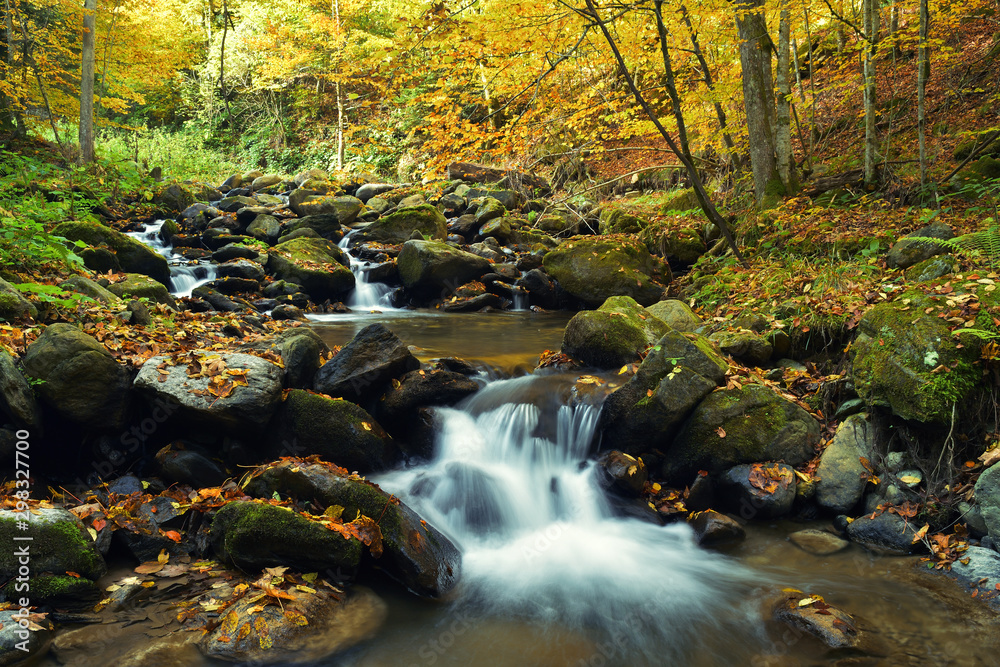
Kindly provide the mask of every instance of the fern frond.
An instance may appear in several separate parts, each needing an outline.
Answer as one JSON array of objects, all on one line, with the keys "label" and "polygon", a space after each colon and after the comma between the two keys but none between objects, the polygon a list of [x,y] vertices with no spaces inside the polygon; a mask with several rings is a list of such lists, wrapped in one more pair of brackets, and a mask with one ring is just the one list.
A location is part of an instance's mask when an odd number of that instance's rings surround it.
[{"label": "fern frond", "polygon": [[932,244],[944,247],[951,252],[968,256],[979,255],[984,256],[991,264],[1000,259],[1000,229],[992,227],[987,230],[983,230],[967,234],[950,239],[941,239],[930,237],[904,237],[906,241]]}]

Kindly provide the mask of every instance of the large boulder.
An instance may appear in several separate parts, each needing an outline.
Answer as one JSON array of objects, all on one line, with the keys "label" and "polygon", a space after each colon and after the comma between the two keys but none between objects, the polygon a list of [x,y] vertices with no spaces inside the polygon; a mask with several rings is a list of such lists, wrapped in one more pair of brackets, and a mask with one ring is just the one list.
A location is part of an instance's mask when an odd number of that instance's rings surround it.
[{"label": "large boulder", "polygon": [[355,278],[349,267],[349,260],[343,250],[332,242],[325,239],[305,238],[301,237],[279,244],[270,250],[268,266],[277,278],[298,284],[315,300],[340,299],[347,295],[355,286]]},{"label": "large boulder", "polygon": [[109,284],[107,291],[120,298],[147,298],[151,301],[167,305],[174,306],[175,302],[164,284],[145,275],[138,273],[127,273],[124,280]]},{"label": "large boulder", "polygon": [[437,597],[450,591],[459,581],[462,555],[450,540],[398,499],[384,492],[376,485],[323,464],[290,460],[273,463],[253,471],[244,490],[258,497],[271,498],[275,492],[283,497],[292,496],[304,501],[309,500],[319,507],[341,506],[345,520],[362,515],[376,520],[380,528],[384,553],[377,559],[373,553],[364,557],[419,596]]},{"label": "large boulder", "polygon": [[11,284],[0,278],[0,318],[9,321],[29,317],[33,318],[37,316],[38,312],[36,307],[29,301],[24,296],[21,292]]},{"label": "large boulder", "polygon": [[587,364],[601,368],[615,368],[638,360],[642,352],[669,331],[669,327],[640,306],[635,300],[628,296],[610,297],[596,310],[577,313],[570,321],[565,329],[562,344],[562,352]]},{"label": "large boulder", "polygon": [[813,457],[820,432],[818,421],[801,407],[762,385],[749,384],[739,388],[718,390],[708,395],[698,406],[685,423],[666,454],[662,473],[669,481],[687,483],[699,469],[718,473],[739,464],[763,461],[780,461],[790,465],[800,465]]},{"label": "large boulder", "polygon": [[299,235],[308,235],[307,230],[311,230],[319,236],[324,238],[335,239],[342,238],[343,232],[343,227],[337,215],[311,215],[298,218],[287,221],[284,226],[284,230],[286,234],[298,232]]},{"label": "large boulder", "polygon": [[313,195],[308,197],[292,208],[298,216],[310,216],[325,215],[334,216],[342,224],[350,224],[356,220],[364,205],[359,199],[349,196],[336,197],[332,196]]},{"label": "large boulder", "polygon": [[167,212],[179,212],[183,211],[195,203],[195,196],[188,188],[183,185],[177,183],[173,183],[161,189],[153,195],[153,204]]},{"label": "large boulder", "polygon": [[257,215],[247,227],[246,233],[254,238],[267,243],[272,244],[278,240],[281,230],[279,220],[273,216],[264,214],[265,215]]},{"label": "large boulder", "polygon": [[623,385],[606,399],[601,414],[601,422],[603,426],[602,446],[618,449],[631,454],[638,454],[658,448],[666,449],[680,426],[698,404],[722,382],[729,366],[703,337],[688,338],[678,332],[669,331],[652,347],[635,374]]},{"label": "large boulder", "polygon": [[975,495],[977,504],[990,536],[996,543],[1000,545],[1000,463],[996,463],[981,474],[975,486]]},{"label": "large boulder", "polygon": [[660,260],[652,256],[643,244],[632,238],[576,237],[546,254],[543,261],[544,268],[567,292],[590,306],[596,306],[613,296],[629,296],[642,305],[650,305],[661,300],[664,295],[664,285],[671,280],[670,268]]},{"label": "large boulder", "polygon": [[177,414],[179,419],[190,420],[213,427],[249,432],[265,426],[275,411],[281,399],[283,372],[277,365],[255,356],[239,353],[221,353],[205,350],[191,352],[188,358],[178,361],[163,354],[145,361],[133,385],[153,400],[163,401],[180,408]]},{"label": "large boulder", "polygon": [[773,518],[785,515],[791,511],[796,495],[796,478],[792,467],[780,464],[756,463],[734,466],[721,475],[717,487],[724,499],[724,502],[744,520]]},{"label": "large boulder", "polygon": [[412,240],[405,243],[397,259],[397,264],[400,278],[406,288],[423,297],[446,296],[462,285],[487,273],[490,269],[489,261],[471,253],[460,250],[442,242],[421,240]]},{"label": "large boulder", "polygon": [[53,324],[48,326],[39,338],[27,348],[23,363],[25,375],[32,379],[40,381],[35,390],[47,408],[66,419],[87,428],[119,430],[124,427],[129,405],[129,373],[102,344],[70,324]]},{"label": "large boulder", "polygon": [[681,332],[692,332],[698,329],[703,323],[702,319],[683,301],[672,299],[667,299],[647,306],[647,310],[675,330]]},{"label": "large boulder", "polygon": [[406,373],[401,379],[399,383],[388,390],[379,402],[378,413],[380,420],[396,437],[405,437],[412,428],[412,421],[417,418],[419,409],[431,406],[451,406],[479,390],[479,384],[460,373],[439,369],[425,371],[417,370]]},{"label": "large boulder", "polygon": [[719,347],[720,351],[742,362],[747,365],[760,366],[770,358],[772,353],[772,347],[763,336],[753,331],[741,329],[719,331],[710,335],[709,339]]},{"label": "large boulder", "polygon": [[982,376],[977,347],[972,345],[961,347],[949,328],[949,322],[937,316],[938,312],[924,313],[929,307],[950,308],[943,303],[916,293],[908,293],[905,298],[875,306],[865,313],[859,324],[859,333],[853,345],[853,378],[859,395],[868,403],[890,408],[898,417],[924,422],[948,423],[952,417],[954,404],[960,407],[969,402]]},{"label": "large boulder", "polygon": [[868,422],[868,414],[860,413],[846,418],[839,426],[833,439],[822,454],[817,471],[818,480],[815,498],[817,504],[826,509],[839,514],[848,512],[861,500],[867,481],[867,470],[860,459],[873,460],[875,451],[873,426]]},{"label": "large boulder", "polygon": [[853,541],[876,553],[890,555],[907,555],[924,549],[924,545],[915,537],[919,526],[897,514],[886,511],[875,515],[866,514],[855,519],[847,526],[848,537]]},{"label": "large boulder", "polygon": [[[23,574],[16,548],[27,545],[30,556],[30,577],[37,577],[44,573],[65,576],[68,571],[93,581],[104,575],[107,569],[105,562],[85,528],[76,516],[64,509],[36,507],[27,512],[19,512],[8,509],[0,509],[0,539],[9,547],[0,554],[0,577],[5,581]],[[19,528],[19,522],[28,521],[28,530]],[[15,538],[29,536],[31,541],[17,541]],[[7,598],[14,597],[10,590]]]},{"label": "large boulder", "polygon": [[314,390],[335,397],[341,397],[353,402],[363,404],[380,396],[391,380],[419,367],[419,362],[410,352],[407,346],[392,332],[383,325],[376,323],[364,328],[329,361],[317,371],[314,383]]},{"label": "large boulder", "polygon": [[395,448],[391,438],[367,412],[353,403],[340,399],[332,399],[302,390],[290,390],[276,414],[268,435],[270,451],[274,459],[294,453],[304,456],[314,455],[344,468],[366,474],[386,469],[394,460]]},{"label": "large boulder", "polygon": [[377,220],[358,233],[356,238],[361,242],[402,243],[410,239],[415,231],[427,238],[444,239],[447,235],[446,221],[443,215],[435,206],[427,204],[417,206],[402,208]]},{"label": "large boulder", "polygon": [[886,263],[889,268],[896,268],[905,269],[939,254],[947,252],[947,247],[933,242],[913,239],[917,237],[949,240],[954,237],[954,231],[948,224],[937,222],[926,226],[904,237],[895,243],[887,254]]},{"label": "large boulder", "polygon": [[19,428],[23,427],[32,428],[41,426],[41,415],[33,392],[27,381],[17,367],[12,356],[4,349],[0,349],[0,413],[14,425]]},{"label": "large boulder", "polygon": [[360,562],[363,545],[356,537],[348,536],[302,516],[290,509],[253,501],[235,501],[229,503],[217,512],[211,524],[211,538],[213,549],[219,559],[251,572],[257,572],[266,567],[285,566],[304,572],[339,568],[343,573],[353,574]]},{"label": "large boulder", "polygon": [[59,224],[51,231],[54,235],[63,237],[71,241],[81,241],[93,247],[104,247],[112,251],[122,269],[126,272],[146,275],[164,284],[169,286],[170,274],[167,260],[149,247],[134,238],[100,224],[92,222],[71,221]]}]

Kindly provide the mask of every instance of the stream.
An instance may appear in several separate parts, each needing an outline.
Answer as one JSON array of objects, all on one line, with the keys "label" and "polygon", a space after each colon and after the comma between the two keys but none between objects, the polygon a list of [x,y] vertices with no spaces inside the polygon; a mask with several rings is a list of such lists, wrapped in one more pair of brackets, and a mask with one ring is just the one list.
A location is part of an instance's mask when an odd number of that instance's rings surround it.
[{"label": "stream", "polygon": [[[365,667],[431,665],[520,667],[527,665],[619,666],[686,665],[997,665],[1000,641],[994,616],[951,581],[919,571],[916,558],[875,557],[855,545],[833,555],[813,556],[788,542],[790,532],[830,523],[759,522],[747,525],[748,540],[723,552],[700,549],[684,522],[666,526],[615,516],[594,474],[601,396],[577,391],[579,374],[531,371],[542,349],[558,349],[569,314],[518,312],[451,314],[390,308],[386,301],[387,287],[363,280],[365,264],[351,259],[359,285],[349,302],[356,313],[311,316],[311,324],[329,345],[343,345],[368,323],[384,322],[423,360],[452,355],[489,366],[480,391],[453,408],[438,408],[439,426],[433,460],[373,476],[373,480],[408,504],[453,540],[463,553],[463,579],[447,600],[429,603],[385,582],[372,585],[389,606],[389,617],[376,637],[317,665]],[[815,639],[770,620],[770,600],[785,587],[799,588],[851,613],[880,644],[892,648],[878,658],[831,653]],[[150,226],[143,240],[171,259],[174,293],[181,296],[213,274],[205,265],[180,264]]]}]

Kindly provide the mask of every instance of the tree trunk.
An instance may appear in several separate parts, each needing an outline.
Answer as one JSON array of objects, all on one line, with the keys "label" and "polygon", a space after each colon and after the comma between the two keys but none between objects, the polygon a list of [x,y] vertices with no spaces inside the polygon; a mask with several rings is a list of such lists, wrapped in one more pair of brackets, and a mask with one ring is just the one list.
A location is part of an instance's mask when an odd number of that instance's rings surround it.
[{"label": "tree trunk", "polygon": [[877,168],[877,144],[876,117],[877,97],[875,60],[878,48],[879,20],[879,0],[864,0],[863,14],[866,42],[864,52],[864,103],[865,123],[864,180],[867,187],[873,187],[878,179]]},{"label": "tree trunk", "polygon": [[341,32],[342,28],[340,13],[339,0],[331,0],[331,10],[336,29],[337,48],[336,53],[335,91],[337,110],[337,144],[336,167],[337,171],[343,171],[346,151],[345,140],[345,112],[341,81],[343,36]]},{"label": "tree trunk", "polygon": [[79,160],[80,164],[87,164],[94,161],[94,105],[95,59],[96,0],[85,0],[84,6],[81,60],[80,107],[79,137],[80,151]]},{"label": "tree trunk", "polygon": [[[667,40],[667,33],[662,14],[662,8],[663,0],[654,0],[654,10],[661,53],[664,65],[664,80],[667,93],[671,100],[672,110],[677,127],[679,144],[684,155],[690,160],[691,155],[686,126],[683,116],[680,96],[676,87]],[[633,83],[633,87],[638,88],[637,83]]]},{"label": "tree trunk", "polygon": [[763,204],[768,196],[780,196],[784,194],[784,185],[777,171],[775,136],[776,115],[774,91],[771,75],[771,52],[773,45],[768,34],[763,9],[763,0],[750,0],[736,8],[736,23],[738,33],[745,109],[755,196],[758,204]]},{"label": "tree trunk", "polygon": [[900,12],[899,5],[894,2],[890,10],[890,16],[888,36],[893,46],[893,55],[897,58],[902,58],[902,51],[899,44],[899,22]]},{"label": "tree trunk", "polygon": [[[223,33],[220,48],[220,71],[219,82],[224,104],[226,111],[226,122],[231,124],[232,116],[229,101],[229,97],[225,83],[225,69],[224,65],[225,53],[225,47],[228,33],[228,29],[231,22],[227,0],[223,0]],[[232,132],[235,128],[230,127]]]},{"label": "tree trunk", "polygon": [[788,7],[783,5],[780,11],[776,81],[777,92],[776,109],[776,157],[778,173],[786,188],[790,188],[792,181],[792,174],[793,162],[791,140],[791,119],[789,98],[791,94],[789,70],[790,60],[790,21]]},{"label": "tree trunk", "polygon": [[925,104],[927,82],[930,75],[930,48],[928,42],[929,25],[930,21],[928,0],[919,0],[919,41],[917,65],[917,112],[920,176],[921,186],[926,187],[928,180],[928,170],[926,146],[926,113]]}]

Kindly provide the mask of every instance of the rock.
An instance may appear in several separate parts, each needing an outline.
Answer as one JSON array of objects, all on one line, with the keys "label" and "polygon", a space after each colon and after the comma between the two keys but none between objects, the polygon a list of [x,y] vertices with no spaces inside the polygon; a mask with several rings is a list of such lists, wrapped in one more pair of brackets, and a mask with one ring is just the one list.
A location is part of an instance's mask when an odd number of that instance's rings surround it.
[{"label": "rock", "polygon": [[853,520],[847,527],[848,537],[853,541],[876,553],[890,555],[904,555],[923,550],[924,545],[918,541],[917,545],[913,542],[918,526],[894,513],[884,512],[872,518],[869,513]]},{"label": "rock", "polygon": [[[316,593],[298,597],[294,603],[285,603],[290,613],[286,613],[284,607],[269,605],[258,611],[248,595],[237,601],[222,618],[220,625],[200,640],[202,651],[211,658],[249,665],[293,665],[329,663],[333,656],[375,635],[387,615],[387,605],[369,589],[354,587],[346,597],[321,588]],[[263,625],[266,629],[266,634],[260,634],[257,629]],[[294,622],[299,618],[308,619],[306,624]]]},{"label": "rock", "polygon": [[687,520],[694,532],[696,541],[701,547],[714,547],[728,545],[742,542],[746,536],[745,530],[741,524],[730,517],[712,510],[706,510],[691,514]]},{"label": "rock", "polygon": [[146,298],[153,302],[168,305],[173,307],[177,305],[164,284],[144,275],[128,273],[125,280],[109,284],[108,291],[119,298]]},{"label": "rock", "polygon": [[507,211],[513,211],[519,208],[523,198],[520,194],[512,190],[506,189],[499,190],[495,189],[477,188],[470,188],[464,195],[470,202],[474,199],[480,198],[493,199],[499,202]]},{"label": "rock", "polygon": [[[52,623],[39,615],[31,618],[26,618],[17,610],[0,610],[0,666],[5,667],[23,664],[33,664],[36,657],[40,657],[48,648],[50,641],[54,635],[54,627]],[[22,620],[29,628],[23,628],[18,624]],[[33,623],[33,629],[29,623]]]},{"label": "rock", "polygon": [[382,324],[372,324],[363,329],[332,359],[322,366],[316,375],[314,386],[316,391],[362,404],[380,396],[391,379],[401,376],[405,373],[419,368],[419,363],[402,341]]},{"label": "rock", "polygon": [[721,351],[748,365],[761,366],[770,359],[772,352],[772,346],[759,334],[745,329],[714,332],[708,338],[718,346]]},{"label": "rock", "polygon": [[260,204],[257,200],[247,196],[236,195],[232,195],[226,197],[218,202],[216,206],[219,210],[228,213],[235,213],[243,208],[250,207],[256,207]]},{"label": "rock", "polygon": [[979,590],[979,598],[986,601],[993,609],[1000,609],[1000,566],[1000,554],[996,551],[982,547],[970,546],[962,555],[961,559],[953,563],[950,570],[945,572],[951,577],[973,589]]},{"label": "rock", "polygon": [[975,484],[975,493],[976,503],[991,538],[1000,542],[1000,462],[993,465],[982,473]]},{"label": "rock", "polygon": [[433,406],[451,406],[478,391],[479,385],[465,375],[447,370],[414,370],[403,375],[398,385],[388,389],[378,404],[378,414],[381,421],[395,437],[405,437],[417,415],[418,408]]},{"label": "rock", "polygon": [[678,332],[693,332],[704,323],[701,318],[695,314],[689,306],[682,301],[670,299],[658,302],[646,307],[649,312]]},{"label": "rock", "polygon": [[661,214],[674,211],[687,211],[697,209],[701,209],[694,188],[687,188],[670,191],[662,198],[659,210]]},{"label": "rock", "polygon": [[648,471],[642,460],[620,451],[612,450],[601,455],[597,462],[597,470],[605,484],[620,494],[637,497],[641,495],[648,478]]},{"label": "rock", "polygon": [[705,241],[697,230],[683,229],[661,236],[658,249],[654,246],[651,251],[658,251],[671,262],[672,266],[688,267],[694,264],[708,249]]},{"label": "rock", "polygon": [[250,280],[260,283],[264,281],[265,277],[265,273],[262,267],[255,262],[247,259],[234,259],[217,266],[217,275],[221,278],[227,278],[231,277]]},{"label": "rock", "polygon": [[193,193],[187,188],[180,184],[175,183],[167,186],[154,194],[152,201],[154,205],[168,212],[179,212],[183,211],[195,203],[195,198]]},{"label": "rock", "polygon": [[10,321],[28,317],[33,318],[37,317],[38,313],[37,308],[29,301],[25,298],[21,292],[11,284],[0,278],[0,318]]},{"label": "rock", "polygon": [[[23,575],[19,558],[15,553],[15,547],[28,545],[30,554],[30,577],[37,577],[43,573],[64,575],[68,572],[74,572],[86,579],[93,581],[104,575],[107,569],[103,558],[97,550],[92,539],[78,518],[65,509],[37,507],[26,513],[0,508],[0,539],[9,546],[0,556],[0,579],[6,580]],[[28,531],[17,528],[17,521],[29,521]],[[22,543],[14,540],[18,536],[31,536],[31,541]]]},{"label": "rock", "polygon": [[599,223],[599,230],[601,234],[638,233],[648,225],[648,221],[640,219],[639,217],[629,213],[622,209],[612,208],[606,208],[601,213]]},{"label": "rock", "polygon": [[249,246],[237,243],[232,243],[222,247],[212,253],[212,259],[218,263],[222,263],[236,259],[241,259],[256,260],[260,253],[256,249]]},{"label": "rock", "polygon": [[[545,309],[555,309],[559,307],[560,294],[558,286],[544,271],[537,267],[529,270],[520,278],[516,281],[515,286],[527,291],[530,303]],[[540,265],[542,258],[538,257],[538,264]],[[526,257],[537,257],[533,254]],[[519,260],[518,266],[522,265]]]},{"label": "rock", "polygon": [[506,214],[507,210],[501,202],[496,199],[491,197],[486,197],[480,205],[475,214],[475,218],[476,224],[480,227],[493,220],[500,218]]},{"label": "rock", "polygon": [[352,575],[359,565],[363,545],[358,539],[342,535],[289,509],[252,501],[234,501],[227,504],[216,513],[211,526],[211,543],[218,558],[246,571],[257,572],[264,568],[284,566],[303,572],[337,569]]},{"label": "rock", "polygon": [[769,519],[786,515],[791,511],[796,496],[796,478],[792,467],[780,464],[756,463],[738,465],[726,471],[720,478],[716,488],[720,491],[724,501],[739,513],[740,517],[746,520],[757,519]]},{"label": "rock", "polygon": [[[297,233],[301,236],[311,230],[317,236],[337,241],[343,237],[343,226],[336,215],[325,214],[327,215],[312,215],[290,220],[285,223],[284,229],[287,234]],[[296,237],[285,238],[284,240],[291,240]]]},{"label": "rock", "polygon": [[289,304],[282,304],[274,307],[271,311],[271,318],[275,320],[295,320],[304,321],[307,319],[303,310],[296,306]]},{"label": "rock", "polygon": [[120,305],[120,298],[111,292],[95,282],[83,276],[73,276],[59,285],[66,290],[71,290],[107,304],[116,305]]},{"label": "rock", "polygon": [[312,501],[319,507],[342,506],[344,518],[361,514],[377,520],[381,530],[384,553],[377,559],[367,552],[364,557],[414,593],[427,597],[438,597],[450,591],[460,580],[461,554],[451,541],[402,502],[386,493],[370,482],[351,477],[320,463],[306,464],[294,461],[281,461],[262,467],[251,473],[245,491],[258,497],[271,498],[276,491],[283,497],[290,496]]},{"label": "rock", "polygon": [[501,244],[507,243],[510,239],[512,230],[510,222],[507,218],[500,218],[490,221],[482,225],[479,230],[480,237],[490,237],[495,238]]},{"label": "rock", "polygon": [[947,247],[931,242],[909,240],[913,237],[932,238],[947,240],[954,238],[954,232],[951,227],[944,223],[937,222],[926,226],[902,238],[893,245],[886,258],[886,263],[889,268],[896,268],[905,269],[934,256],[947,252]]},{"label": "rock", "polygon": [[580,312],[572,318],[565,329],[562,344],[562,352],[587,364],[602,368],[614,368],[639,360],[639,354],[669,331],[669,327],[653,316],[629,296],[609,297],[597,310]]},{"label": "rock", "polygon": [[805,529],[792,533],[789,537],[790,541],[808,553],[818,556],[824,556],[839,552],[848,547],[850,543],[827,531],[815,529]]},{"label": "rock", "polygon": [[23,375],[17,368],[13,357],[4,349],[0,349],[0,413],[18,428],[36,428],[41,426],[42,419],[40,410],[31,387]]},{"label": "rock", "polygon": [[258,215],[254,219],[247,227],[246,233],[252,237],[270,244],[275,243],[278,239],[281,231],[278,219],[270,215]]},{"label": "rock", "polygon": [[[809,633],[833,649],[853,649],[862,644],[863,635],[854,618],[842,610],[824,603],[821,598],[813,596],[807,598],[806,594],[790,589],[783,593],[775,605],[773,613],[776,620],[783,622],[795,629]],[[807,599],[815,601],[808,604]]]},{"label": "rock", "polygon": [[[154,357],[145,362],[134,382],[134,386],[153,400],[163,400],[180,407],[175,417],[181,421],[189,420],[217,428],[250,431],[265,425],[277,408],[281,399],[283,370],[273,363],[247,354],[198,350],[191,353],[193,366],[202,374],[192,377],[188,376],[188,365],[171,365],[170,357],[162,355]],[[230,372],[229,377],[247,383],[225,390],[215,389],[215,394],[208,391],[212,379],[208,373],[216,373],[215,377],[224,370]]]},{"label": "rock", "polygon": [[942,254],[930,258],[914,265],[907,269],[904,274],[907,281],[914,282],[932,281],[956,271],[956,267],[959,266],[955,257],[949,254]]},{"label": "rock", "polygon": [[324,239],[299,238],[274,246],[269,253],[268,267],[278,279],[289,281],[299,284],[315,300],[321,302],[327,299],[338,300],[345,296],[355,287],[355,278],[349,267],[349,261],[343,251],[332,242]]},{"label": "rock", "polygon": [[339,197],[319,195],[311,195],[292,209],[300,216],[334,216],[341,225],[353,223],[364,206],[360,199],[344,195]]},{"label": "rock", "polygon": [[52,324],[47,327],[35,342],[28,346],[23,362],[24,373],[27,377],[42,381],[35,387],[39,397],[49,409],[67,420],[89,429],[118,430],[124,428],[129,405],[129,374],[126,368],[118,363],[107,349],[93,338],[69,324]]},{"label": "rock", "polygon": [[221,312],[238,312],[244,310],[245,308],[208,285],[202,285],[192,290],[192,298],[203,300],[211,306],[211,308]]},{"label": "rock", "polygon": [[361,185],[355,193],[355,196],[363,202],[368,203],[372,198],[400,187],[399,185],[386,183],[369,183]]},{"label": "rock", "polygon": [[367,412],[353,403],[340,399],[333,399],[296,389],[289,392],[277,411],[267,437],[269,450],[274,458],[293,454],[305,456],[318,455],[324,460],[353,471],[366,474],[383,470],[393,463],[396,449],[391,438]]},{"label": "rock", "polygon": [[[857,337],[853,345],[853,363],[852,374],[858,395],[870,405],[888,407],[902,419],[948,424],[952,418],[954,404],[960,407],[969,402],[980,382],[982,372],[980,367],[978,345],[958,346],[958,340],[951,335],[950,324],[935,313],[924,313],[925,309],[937,305],[948,308],[944,303],[916,293],[906,293],[908,304],[902,299],[877,305],[866,312],[860,320]],[[951,372],[933,372],[942,364]]]},{"label": "rock", "polygon": [[671,277],[669,267],[651,255],[643,245],[634,239],[615,239],[576,237],[546,254],[543,260],[545,271],[573,296],[591,306],[596,306],[612,296],[629,296],[642,305],[650,305],[663,299],[665,287],[658,280],[668,283]]},{"label": "rock", "polygon": [[443,242],[413,240],[405,242],[397,260],[397,265],[401,281],[405,287],[422,297],[433,298],[443,298],[462,285],[483,275],[489,271],[490,265],[487,260],[467,252],[455,248]]},{"label": "rock", "polygon": [[52,231],[53,235],[64,237],[72,241],[81,241],[95,247],[105,247],[113,252],[121,268],[126,272],[146,275],[165,285],[169,285],[170,275],[169,267],[166,259],[144,244],[133,238],[97,223],[72,221],[59,224]]},{"label": "rock", "polygon": [[260,190],[281,183],[282,177],[275,174],[270,174],[257,177],[251,182],[250,189],[254,191]]},{"label": "rock", "polygon": [[[312,386],[316,371],[321,367],[321,341],[317,341],[314,334],[311,330],[307,330],[298,335],[292,335],[285,338],[277,345],[285,369],[286,385],[290,388],[305,389]],[[287,309],[295,307],[286,305],[276,309]],[[279,313],[279,317],[273,319],[282,319],[283,313]]]},{"label": "rock", "polygon": [[102,247],[88,247],[76,251],[83,261],[86,268],[97,273],[121,272],[121,266],[115,254],[106,248]]},{"label": "rock", "polygon": [[834,437],[821,456],[817,472],[818,480],[815,499],[818,505],[837,514],[846,513],[860,502],[867,483],[868,472],[860,460],[863,456],[867,460],[874,460],[875,447],[873,427],[868,423],[868,414],[861,413],[850,416],[840,423]]},{"label": "rock", "polygon": [[702,469],[717,473],[736,465],[761,461],[782,461],[790,465],[800,465],[813,457],[819,438],[819,424],[808,412],[763,385],[749,384],[740,388],[718,390],[708,395],[695,409],[666,453],[663,472],[666,479],[685,481]]},{"label": "rock", "polygon": [[402,243],[410,239],[414,232],[418,232],[423,238],[444,239],[447,235],[446,221],[443,215],[435,206],[428,204],[418,206],[399,209],[395,212],[384,216],[374,222],[356,235],[358,242]]},{"label": "rock", "polygon": [[601,413],[602,445],[635,454],[640,454],[658,448],[666,449],[680,426],[696,407],[724,378],[729,366],[703,337],[688,338],[677,332],[668,332],[652,347],[633,377],[606,399]]},{"label": "rock", "polygon": [[212,458],[208,452],[195,446],[182,443],[172,443],[160,449],[154,457],[160,468],[160,475],[166,482],[188,485],[194,488],[205,488],[221,486],[228,476],[224,468]]}]

